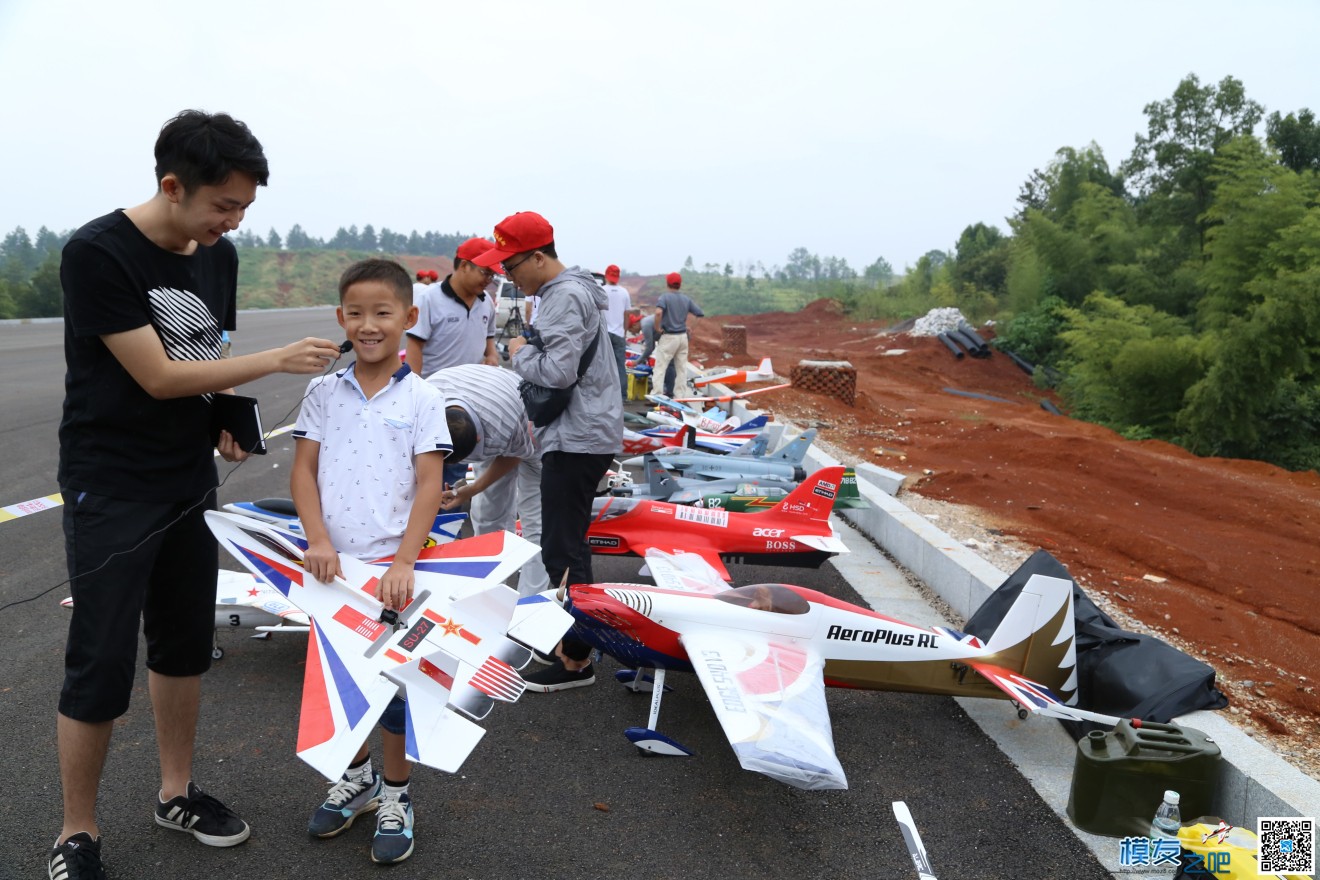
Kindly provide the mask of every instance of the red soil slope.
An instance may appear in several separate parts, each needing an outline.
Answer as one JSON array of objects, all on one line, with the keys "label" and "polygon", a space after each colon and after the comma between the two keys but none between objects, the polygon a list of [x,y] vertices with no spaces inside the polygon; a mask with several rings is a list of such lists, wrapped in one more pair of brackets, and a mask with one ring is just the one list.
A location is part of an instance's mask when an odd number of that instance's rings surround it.
[{"label": "red soil slope", "polygon": [[[825,422],[822,438],[855,457],[911,475],[905,490],[980,509],[995,527],[1054,554],[1089,592],[1121,593],[1127,611],[1150,627],[1173,631],[1226,680],[1251,680],[1253,693],[1270,699],[1253,705],[1250,714],[1274,732],[1320,730],[1320,698],[1314,685],[1320,658],[1320,474],[1292,473],[1258,462],[1197,457],[1168,443],[1129,441],[1104,428],[1046,412],[1038,402],[1048,395],[1001,353],[986,360],[954,359],[936,338],[883,333],[883,327],[848,321],[831,301],[821,300],[796,313],[691,320],[693,357],[709,366],[751,364],[768,354],[782,377],[801,359],[847,360],[856,368],[858,392],[854,407],[795,389],[767,393],[756,404],[801,423]],[[747,326],[748,355],[722,358],[721,329],[724,322]],[[949,394],[945,387],[989,395],[1013,402],[991,402]],[[904,355],[884,356],[887,349],[908,349]]]}]

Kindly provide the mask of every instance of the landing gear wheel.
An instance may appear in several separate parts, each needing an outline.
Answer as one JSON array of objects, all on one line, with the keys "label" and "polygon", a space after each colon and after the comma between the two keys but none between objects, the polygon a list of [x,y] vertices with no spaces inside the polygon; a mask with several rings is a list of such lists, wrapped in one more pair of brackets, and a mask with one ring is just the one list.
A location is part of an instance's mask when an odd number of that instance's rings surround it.
[{"label": "landing gear wheel", "polygon": [[214,646],[211,655],[212,659],[218,661],[222,659],[224,655],[224,649],[218,646]]},{"label": "landing gear wheel", "polygon": [[1026,720],[1029,716],[1029,710],[1020,707],[1017,711],[1017,717],[1021,720]]}]

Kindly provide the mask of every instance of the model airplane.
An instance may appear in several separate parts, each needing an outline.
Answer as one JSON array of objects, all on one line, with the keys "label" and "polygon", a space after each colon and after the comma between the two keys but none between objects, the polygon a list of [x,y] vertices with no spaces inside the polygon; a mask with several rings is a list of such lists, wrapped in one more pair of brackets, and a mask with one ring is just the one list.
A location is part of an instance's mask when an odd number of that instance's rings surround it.
[{"label": "model airplane", "polygon": [[285,533],[255,518],[208,510],[204,517],[223,548],[308,615],[311,624],[297,745],[297,755],[332,781],[339,778],[393,696],[402,688],[407,696],[405,752],[410,760],[455,773],[485,733],[475,722],[485,719],[497,701],[514,702],[525,688],[515,669],[528,663],[531,648],[549,652],[572,620],[549,603],[525,606],[516,615],[517,593],[500,583],[537,552],[535,545],[504,531],[423,549],[415,565],[415,598],[400,612],[389,611],[374,597],[378,579],[389,559],[368,563],[340,554],[343,578],[327,584],[314,579],[302,568],[303,550]]},{"label": "model airplane", "polygon": [[771,358],[767,357],[762,359],[759,365],[755,367],[731,368],[719,368],[696,378],[692,382],[693,387],[699,388],[715,383],[728,385],[770,380],[775,378]]},{"label": "model airplane", "polygon": [[593,554],[645,556],[650,548],[673,553],[691,553],[702,557],[726,581],[730,577],[722,560],[740,563],[818,567],[831,556],[848,551],[828,519],[840,487],[844,468],[838,466],[819,470],[771,510],[754,514],[731,513],[725,510],[697,508],[644,499],[604,496],[593,501],[593,518],[586,535]]},{"label": "model airplane", "polygon": [[[676,476],[670,473],[654,455],[643,455],[643,467],[647,480],[646,485],[632,485],[610,491],[614,495],[663,501],[679,504],[707,507],[718,507],[736,512],[755,512],[772,508],[790,494],[801,483],[772,477],[744,478],[738,477],[714,480]],[[848,468],[844,472],[839,494],[835,501],[834,509],[869,509],[870,505],[859,493],[854,469]]]},{"label": "model airplane", "polygon": [[[806,452],[816,435],[816,428],[804,432],[771,455],[720,455],[680,448],[665,448],[651,452],[667,469],[677,471],[688,477],[704,477],[709,479],[771,477],[795,481],[802,481],[807,474],[802,466]],[[627,465],[638,466],[645,464],[639,456],[623,462]]]},{"label": "model airplane", "polygon": [[[218,572],[212,659],[221,660],[225,652],[218,642],[221,629],[251,629],[255,631],[254,639],[266,640],[274,633],[305,633],[309,631],[309,618],[282,594],[257,577],[248,573],[223,570]],[[61,607],[72,609],[74,600],[70,596],[61,601]]]},{"label": "model airplane", "polygon": [[[232,513],[248,516],[269,524],[302,542],[305,550],[305,537],[293,501],[285,498],[265,498],[253,502],[243,501],[224,504],[223,509]],[[460,512],[450,513],[441,512],[437,515],[431,530],[428,546],[446,543],[457,538],[468,515]]]},{"label": "model airplane", "polygon": [[[650,690],[652,697],[648,726],[626,730],[627,738],[645,752],[686,756],[692,751],[656,729],[667,670],[695,672],[742,767],[802,789],[847,788],[846,777],[835,753],[824,690],[827,686],[1006,699],[1018,704],[1019,712],[1115,724],[1119,719],[1065,705],[1076,696],[1074,624],[1070,581],[1034,575],[988,641],[945,627],[912,625],[813,590],[785,584],[760,584],[719,591],[722,574],[717,569],[702,575],[688,562],[683,573],[656,578],[663,586],[601,584],[568,586],[566,606],[575,619],[574,634],[628,666],[615,676],[635,690]],[[647,566],[653,574],[665,568],[665,554],[650,553]],[[704,581],[705,589],[690,589],[692,580]]]},{"label": "model airplane", "polygon": [[791,387],[791,383],[783,383],[754,389],[714,396],[672,398],[676,401],[684,403],[709,402],[727,403],[736,400],[741,400],[759,394]]},{"label": "model airplane", "polygon": [[637,455],[667,446],[681,446],[719,453],[729,452],[761,433],[767,428],[767,417],[763,414],[737,426],[727,423],[716,424],[716,430],[712,431],[677,422],[665,425],[656,424],[651,427],[636,431],[625,428],[623,438],[623,450],[626,454]]}]

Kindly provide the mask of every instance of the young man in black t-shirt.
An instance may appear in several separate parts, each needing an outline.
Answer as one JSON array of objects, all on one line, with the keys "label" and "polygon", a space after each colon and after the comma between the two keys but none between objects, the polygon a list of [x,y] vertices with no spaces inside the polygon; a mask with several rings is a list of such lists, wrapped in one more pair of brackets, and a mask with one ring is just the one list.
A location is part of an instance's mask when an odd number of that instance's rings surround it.
[{"label": "young man in black t-shirt", "polygon": [[164,125],[155,148],[158,191],[142,205],[97,218],[76,232],[64,249],[60,275],[65,297],[66,396],[60,430],[59,484],[63,495],[66,551],[74,602],[57,723],[65,822],[49,861],[50,877],[104,878],[94,805],[114,719],[127,710],[136,664],[138,621],[142,619],[162,776],[154,820],[164,827],[189,832],[206,845],[232,846],[248,838],[248,824],[190,781],[201,674],[209,668],[219,554],[201,515],[215,504],[214,447],[229,462],[247,457],[225,431],[213,448],[210,432],[210,395],[276,372],[307,374],[320,372],[339,355],[329,340],[308,338],[275,350],[221,359],[221,332],[235,330],[237,254],[224,234],[237,228],[269,173],[261,146],[245,125],[226,115],[187,110]]}]

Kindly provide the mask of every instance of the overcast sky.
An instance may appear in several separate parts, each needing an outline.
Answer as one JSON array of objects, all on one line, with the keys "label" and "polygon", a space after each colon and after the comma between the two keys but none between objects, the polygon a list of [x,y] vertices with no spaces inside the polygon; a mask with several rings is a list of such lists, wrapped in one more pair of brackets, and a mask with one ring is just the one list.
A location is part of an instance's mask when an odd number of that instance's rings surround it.
[{"label": "overcast sky", "polygon": [[949,249],[969,222],[1005,225],[1021,183],[1061,147],[1098,143],[1113,167],[1129,155],[1147,103],[1168,98],[1186,73],[1211,83],[1233,74],[1267,110],[1320,109],[1320,3],[1310,0],[1159,2],[833,2],[607,2],[243,0],[196,4],[179,0],[0,0],[0,234],[16,227],[68,230],[114,208],[139,204],[154,192],[152,148],[161,123],[184,107],[226,111],[247,122],[264,145],[273,171],[245,223],[261,235],[296,224],[326,239],[341,225],[484,233],[508,213],[535,209],[551,220],[564,260],[598,269],[611,262],[648,275],[679,268],[683,261],[782,264],[795,247],[844,258],[859,271],[882,255],[900,270],[931,248]]}]

